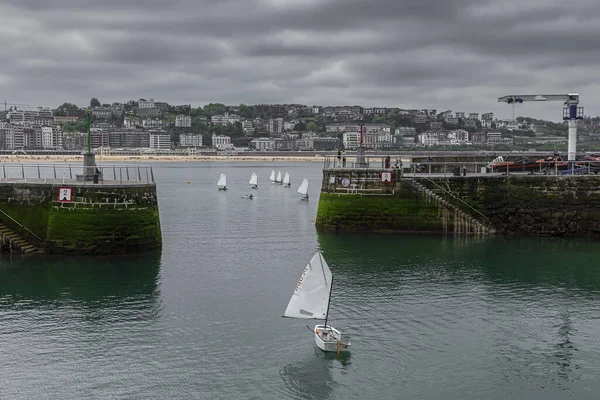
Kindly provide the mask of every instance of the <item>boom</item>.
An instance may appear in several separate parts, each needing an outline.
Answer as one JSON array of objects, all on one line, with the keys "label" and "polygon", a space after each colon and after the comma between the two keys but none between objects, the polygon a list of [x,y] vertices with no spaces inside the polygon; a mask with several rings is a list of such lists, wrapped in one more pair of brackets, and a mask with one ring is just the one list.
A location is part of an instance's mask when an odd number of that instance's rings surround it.
[{"label": "boom", "polygon": [[583,119],[583,107],[578,107],[579,101],[579,93],[568,93],[566,94],[549,94],[527,95],[507,95],[498,98],[498,102],[505,102],[509,104],[528,102],[553,101],[563,101],[565,106],[563,109],[563,120],[569,120],[568,151],[568,158],[569,164],[576,159],[576,145],[577,123],[577,119]]}]

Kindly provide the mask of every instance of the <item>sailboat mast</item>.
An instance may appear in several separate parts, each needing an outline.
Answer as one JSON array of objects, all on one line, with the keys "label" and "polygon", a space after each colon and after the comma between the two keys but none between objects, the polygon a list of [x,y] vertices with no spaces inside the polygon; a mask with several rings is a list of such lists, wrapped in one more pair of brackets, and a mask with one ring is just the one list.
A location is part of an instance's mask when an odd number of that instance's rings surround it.
[{"label": "sailboat mast", "polygon": [[332,273],[331,281],[331,285],[329,293],[329,298],[328,302],[326,315],[325,322],[325,329],[327,328],[327,324],[329,309],[330,304],[331,296],[333,285],[333,275]]}]

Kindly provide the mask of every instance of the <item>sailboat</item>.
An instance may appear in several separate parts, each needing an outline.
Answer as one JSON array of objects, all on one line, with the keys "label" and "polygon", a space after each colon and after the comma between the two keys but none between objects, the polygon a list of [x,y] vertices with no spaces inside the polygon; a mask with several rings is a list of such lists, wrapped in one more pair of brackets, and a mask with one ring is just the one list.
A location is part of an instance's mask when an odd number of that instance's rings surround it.
[{"label": "sailboat", "polygon": [[308,192],[308,188],[309,184],[307,179],[305,178],[298,189],[298,193],[301,193],[302,195],[301,200],[307,200],[309,199]]},{"label": "sailboat", "polygon": [[219,179],[217,183],[217,186],[219,186],[219,190],[228,190],[226,185],[227,183],[227,178],[225,174],[221,174]]},{"label": "sailboat", "polygon": [[350,350],[351,344],[349,341],[349,336],[327,324],[332,288],[333,276],[321,252],[317,251],[305,268],[283,315],[285,317],[303,319],[325,319],[325,324],[316,324],[313,330],[317,347],[326,352],[345,352]]},{"label": "sailboat", "polygon": [[291,185],[290,180],[290,176],[288,172],[286,172],[284,176],[283,181],[284,187],[289,188]]},{"label": "sailboat", "polygon": [[282,176],[281,171],[278,171],[277,176],[276,182],[280,184],[282,184]]},{"label": "sailboat", "polygon": [[274,184],[276,181],[275,176],[275,172],[273,169],[270,175],[270,179],[269,177],[270,181],[272,181]]},{"label": "sailboat", "polygon": [[249,182],[250,185],[254,185],[252,186],[252,189],[258,189],[258,185],[257,180],[258,180],[257,175],[256,173],[252,173],[252,175]]}]

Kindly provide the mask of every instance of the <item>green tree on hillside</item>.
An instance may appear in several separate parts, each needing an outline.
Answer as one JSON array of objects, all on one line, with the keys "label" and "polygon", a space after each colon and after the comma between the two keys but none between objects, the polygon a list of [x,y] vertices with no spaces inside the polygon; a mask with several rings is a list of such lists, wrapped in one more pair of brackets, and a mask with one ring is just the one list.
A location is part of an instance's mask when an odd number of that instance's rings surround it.
[{"label": "green tree on hillside", "polygon": [[239,109],[239,115],[244,118],[248,119],[252,119],[253,117],[253,112],[252,108],[247,105],[243,104],[240,104]]},{"label": "green tree on hillside", "polygon": [[306,127],[306,130],[311,131],[315,131],[315,133],[318,129],[318,127],[316,123],[312,121],[308,123]]},{"label": "green tree on hillside", "polygon": [[90,101],[90,107],[100,107],[101,105],[100,101],[97,98],[93,97]]},{"label": "green tree on hillside", "polygon": [[214,115],[220,115],[225,113],[227,109],[227,108],[224,104],[220,103],[211,103],[207,105],[205,105],[203,109],[205,114],[210,117]]}]

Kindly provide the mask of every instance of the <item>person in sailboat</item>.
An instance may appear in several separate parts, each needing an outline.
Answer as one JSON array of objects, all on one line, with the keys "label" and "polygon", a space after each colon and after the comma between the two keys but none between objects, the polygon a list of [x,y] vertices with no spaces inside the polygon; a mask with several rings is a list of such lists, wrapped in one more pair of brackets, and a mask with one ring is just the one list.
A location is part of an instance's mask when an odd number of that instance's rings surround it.
[{"label": "person in sailboat", "polygon": [[253,199],[254,195],[253,197],[253,194],[251,194],[247,197],[250,199]]}]

